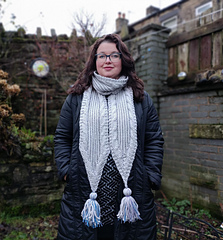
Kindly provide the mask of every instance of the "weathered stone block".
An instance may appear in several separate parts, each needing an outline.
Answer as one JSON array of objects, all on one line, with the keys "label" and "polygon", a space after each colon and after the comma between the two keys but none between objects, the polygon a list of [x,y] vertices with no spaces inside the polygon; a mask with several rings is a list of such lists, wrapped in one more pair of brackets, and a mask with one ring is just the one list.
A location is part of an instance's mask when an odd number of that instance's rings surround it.
[{"label": "weathered stone block", "polygon": [[206,173],[204,174],[205,173],[201,173],[197,175],[199,176],[197,177],[190,176],[190,183],[195,185],[204,187],[210,189],[217,189],[218,184],[217,179],[215,175],[211,175]]},{"label": "weathered stone block", "polygon": [[19,166],[18,166],[14,169],[13,174],[13,180],[14,182],[19,184],[20,182],[20,184],[26,182],[27,180],[27,178],[29,175],[27,167],[25,165],[21,165]]},{"label": "weathered stone block", "polygon": [[192,138],[202,138],[219,139],[223,139],[223,124],[191,124],[189,127],[189,136]]},{"label": "weathered stone block", "polygon": [[207,174],[208,173],[208,169],[202,166],[195,165],[191,165],[191,170],[193,174],[193,172],[198,173]]}]

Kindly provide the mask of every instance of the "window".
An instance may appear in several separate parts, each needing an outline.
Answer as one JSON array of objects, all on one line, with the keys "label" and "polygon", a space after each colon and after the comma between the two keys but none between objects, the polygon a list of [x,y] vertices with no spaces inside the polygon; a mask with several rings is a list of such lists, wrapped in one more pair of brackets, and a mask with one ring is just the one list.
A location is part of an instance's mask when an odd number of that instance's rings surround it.
[{"label": "window", "polygon": [[177,16],[174,16],[170,18],[165,20],[165,21],[162,22],[162,26],[164,26],[173,30],[173,29],[177,27]]},{"label": "window", "polygon": [[213,1],[209,2],[200,6],[195,9],[195,13],[197,17],[198,16],[200,15],[204,12],[210,8],[212,8],[213,5],[212,2]]}]

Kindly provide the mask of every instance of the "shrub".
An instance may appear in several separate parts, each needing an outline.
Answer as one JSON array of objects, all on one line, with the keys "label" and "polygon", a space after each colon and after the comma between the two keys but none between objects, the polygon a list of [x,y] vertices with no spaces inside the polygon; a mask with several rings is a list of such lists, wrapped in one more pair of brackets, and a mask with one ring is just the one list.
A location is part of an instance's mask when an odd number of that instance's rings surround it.
[{"label": "shrub", "polygon": [[17,155],[20,156],[21,154],[20,141],[18,135],[14,134],[15,132],[15,128],[17,127],[21,127],[25,122],[25,118],[24,114],[20,113],[21,114],[14,114],[11,105],[11,97],[14,96],[18,95],[20,92],[20,87],[16,84],[11,85],[7,83],[8,75],[8,73],[7,73],[2,70],[0,70],[0,151],[6,152],[9,156],[13,155]]}]

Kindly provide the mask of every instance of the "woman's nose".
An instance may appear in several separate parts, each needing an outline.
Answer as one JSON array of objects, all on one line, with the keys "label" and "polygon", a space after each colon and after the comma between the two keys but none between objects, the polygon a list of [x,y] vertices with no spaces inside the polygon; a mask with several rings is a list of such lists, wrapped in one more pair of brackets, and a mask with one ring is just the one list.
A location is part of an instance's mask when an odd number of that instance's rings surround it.
[{"label": "woman's nose", "polygon": [[105,62],[108,63],[106,62],[111,62],[110,56],[106,56],[106,58]]}]

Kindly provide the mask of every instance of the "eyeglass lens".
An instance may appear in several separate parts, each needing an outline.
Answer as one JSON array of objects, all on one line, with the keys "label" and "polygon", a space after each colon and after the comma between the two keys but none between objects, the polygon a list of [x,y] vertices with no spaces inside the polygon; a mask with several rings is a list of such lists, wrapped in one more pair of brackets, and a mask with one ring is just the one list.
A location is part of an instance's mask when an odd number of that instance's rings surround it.
[{"label": "eyeglass lens", "polygon": [[120,55],[122,54],[118,53],[113,53],[109,55],[103,54],[104,53],[100,54],[96,54],[97,58],[97,60],[103,62],[107,60],[107,56],[108,57],[110,61],[114,62],[118,62],[120,59]]}]

